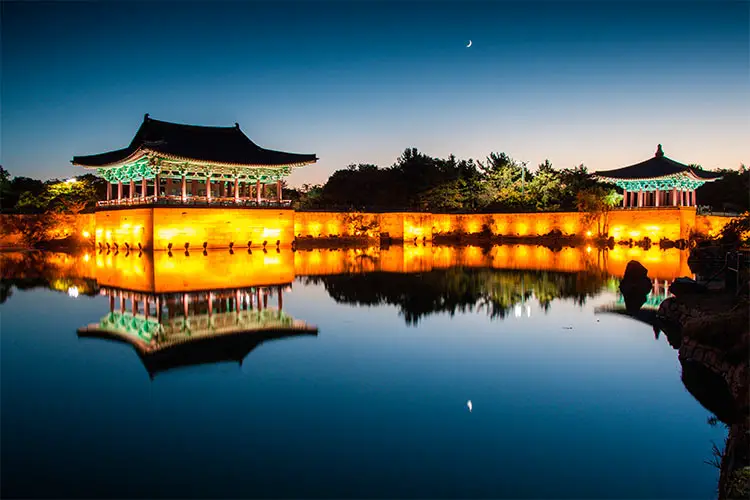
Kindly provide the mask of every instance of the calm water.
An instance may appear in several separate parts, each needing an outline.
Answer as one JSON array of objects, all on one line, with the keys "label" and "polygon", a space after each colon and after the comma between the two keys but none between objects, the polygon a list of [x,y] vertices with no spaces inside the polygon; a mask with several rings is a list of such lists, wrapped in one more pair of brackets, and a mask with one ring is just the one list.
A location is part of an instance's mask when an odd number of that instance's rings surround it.
[{"label": "calm water", "polygon": [[332,251],[156,256],[117,255],[47,256],[4,254],[1,315],[2,393],[2,495],[70,497],[453,497],[546,498],[714,498],[719,471],[709,465],[712,442],[721,443],[726,431],[706,424],[711,415],[684,389],[677,352],[649,325],[603,309],[618,309],[617,281],[628,259],[638,257],[659,280],[647,307],[654,307],[664,296],[664,282],[685,273],[685,254],[620,250],[607,255],[571,249],[556,253],[532,247],[505,247],[488,252],[477,249],[423,249]]}]

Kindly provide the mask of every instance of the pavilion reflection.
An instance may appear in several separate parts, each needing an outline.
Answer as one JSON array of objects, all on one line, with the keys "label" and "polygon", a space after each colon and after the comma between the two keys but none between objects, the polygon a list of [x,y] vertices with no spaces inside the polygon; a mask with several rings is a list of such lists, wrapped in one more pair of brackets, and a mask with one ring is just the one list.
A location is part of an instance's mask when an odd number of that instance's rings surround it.
[{"label": "pavilion reflection", "polygon": [[154,294],[105,287],[99,292],[108,298],[109,312],[96,323],[80,328],[77,333],[80,338],[92,337],[120,341],[133,346],[152,379],[158,373],[184,366],[233,361],[242,364],[243,359],[261,343],[282,338],[317,334],[317,328],[295,319],[283,312],[283,294],[291,284],[269,286],[184,292],[184,291]]}]

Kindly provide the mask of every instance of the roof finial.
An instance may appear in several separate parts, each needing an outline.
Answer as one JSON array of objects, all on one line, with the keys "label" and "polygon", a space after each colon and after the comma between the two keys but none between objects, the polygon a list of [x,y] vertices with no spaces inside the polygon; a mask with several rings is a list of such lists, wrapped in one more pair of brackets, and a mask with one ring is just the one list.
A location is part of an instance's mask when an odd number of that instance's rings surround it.
[{"label": "roof finial", "polygon": [[235,128],[239,130],[240,127],[238,122],[235,122]]},{"label": "roof finial", "polygon": [[656,154],[655,152],[655,157],[663,157],[664,155],[664,153],[662,149],[662,145],[660,144],[658,144]]},{"label": "roof finial", "polygon": [[146,113],[144,116],[144,121],[150,120],[149,119],[149,113]]}]

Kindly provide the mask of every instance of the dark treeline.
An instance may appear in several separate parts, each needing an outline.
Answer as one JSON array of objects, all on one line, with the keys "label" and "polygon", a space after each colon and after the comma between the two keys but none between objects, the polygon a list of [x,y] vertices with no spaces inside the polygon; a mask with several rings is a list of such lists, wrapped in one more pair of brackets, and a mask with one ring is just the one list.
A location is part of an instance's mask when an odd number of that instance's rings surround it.
[{"label": "dark treeline", "polygon": [[[597,183],[584,165],[556,170],[548,160],[533,169],[503,153],[493,153],[483,161],[458,159],[451,155],[447,159],[433,158],[411,147],[403,153],[392,166],[383,168],[370,164],[351,164],[346,169],[335,171],[324,185],[305,185],[300,189],[286,191],[300,209],[315,210],[330,209],[368,211],[391,210],[409,210],[434,212],[512,212],[535,211],[573,211],[582,209],[582,195],[588,194],[612,204],[618,201],[614,194],[622,191],[614,186]],[[742,165],[739,170],[720,170],[724,175],[723,179],[705,185],[698,190],[699,203],[717,210],[747,211],[749,206],[750,171]]]},{"label": "dark treeline", "polygon": [[447,159],[433,158],[411,147],[403,153],[391,167],[383,168],[370,164],[349,165],[346,169],[335,171],[324,185],[306,186],[295,192],[299,209],[333,209],[367,211],[390,210],[408,210],[434,212],[469,212],[492,211],[499,212],[553,210],[576,210],[578,193],[598,187],[584,165],[556,171],[547,160],[533,172],[525,165],[502,153],[493,153],[484,161],[456,159],[452,154]]},{"label": "dark treeline", "polygon": [[[621,190],[615,186],[597,183],[584,165],[556,170],[548,160],[533,169],[503,153],[493,153],[483,161],[458,159],[452,155],[445,159],[431,157],[410,147],[389,168],[368,164],[354,164],[333,173],[323,185],[305,185],[298,189],[285,188],[285,198],[294,200],[295,208],[306,210],[335,210],[376,211],[407,210],[433,212],[502,212],[590,210],[592,199],[611,205],[619,203],[617,195]],[[105,198],[106,184],[104,180],[91,174],[76,176],[74,184],[59,180],[42,181],[23,176],[13,177],[0,165],[0,207],[3,213],[34,213],[57,212],[74,213],[93,208],[97,200]],[[750,170],[743,165],[738,169],[720,169],[723,179],[703,185],[697,192],[699,204],[713,210],[741,213],[750,210]]]},{"label": "dark treeline", "polygon": [[44,181],[22,176],[12,177],[9,172],[0,165],[0,208],[3,213],[11,213],[32,214],[55,213],[75,214],[85,210],[94,209],[97,200],[106,199],[106,181],[92,174],[86,174],[66,180],[55,179]]}]

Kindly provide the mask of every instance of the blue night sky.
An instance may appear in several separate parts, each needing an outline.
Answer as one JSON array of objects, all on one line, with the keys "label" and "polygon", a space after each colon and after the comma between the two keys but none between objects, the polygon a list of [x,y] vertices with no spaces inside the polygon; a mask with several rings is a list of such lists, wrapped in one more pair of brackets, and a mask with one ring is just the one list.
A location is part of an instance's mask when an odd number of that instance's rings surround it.
[{"label": "blue night sky", "polygon": [[584,163],[591,171],[614,168],[648,159],[660,142],[670,158],[711,168],[735,168],[750,161],[749,2],[526,2],[433,2],[397,3],[366,1],[343,3],[309,1],[297,3],[221,2],[2,2],[2,165],[13,174],[50,179],[84,173],[69,163],[73,155],[99,153],[128,145],[146,113],[159,120],[196,124],[229,126],[238,121],[246,134],[262,147],[319,155],[321,161],[294,173],[289,183],[322,182],[333,172],[351,163],[392,164],[406,147],[416,147],[430,155],[482,158],[497,150],[535,166],[547,157],[558,169]]}]

